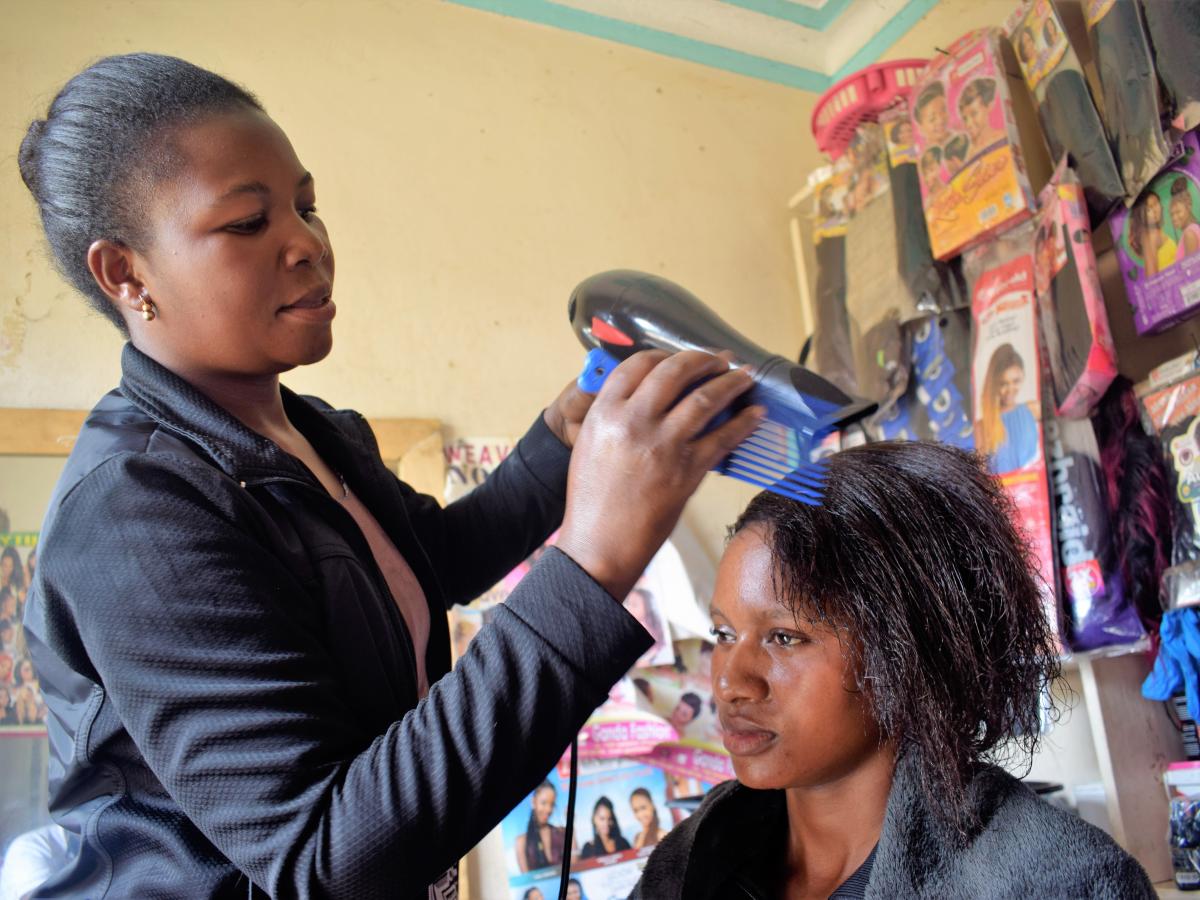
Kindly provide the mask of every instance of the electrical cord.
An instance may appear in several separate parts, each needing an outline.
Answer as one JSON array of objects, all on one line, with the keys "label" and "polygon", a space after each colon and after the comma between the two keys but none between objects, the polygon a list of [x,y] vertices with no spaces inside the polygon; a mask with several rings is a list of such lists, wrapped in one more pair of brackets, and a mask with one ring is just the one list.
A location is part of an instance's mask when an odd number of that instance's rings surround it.
[{"label": "electrical cord", "polygon": [[573,841],[573,826],[575,818],[575,808],[578,766],[578,744],[577,737],[572,740],[570,751],[570,768],[566,820],[564,832],[563,859],[561,870],[560,885],[558,900],[565,900],[568,888],[571,872],[571,864]]}]

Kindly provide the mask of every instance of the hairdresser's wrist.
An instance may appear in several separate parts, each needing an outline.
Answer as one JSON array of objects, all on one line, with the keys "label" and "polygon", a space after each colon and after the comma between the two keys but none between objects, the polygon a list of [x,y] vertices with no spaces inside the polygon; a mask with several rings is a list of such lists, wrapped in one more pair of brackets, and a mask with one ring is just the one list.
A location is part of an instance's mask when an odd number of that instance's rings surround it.
[{"label": "hairdresser's wrist", "polygon": [[632,589],[648,563],[627,553],[615,552],[583,529],[576,528],[569,518],[564,523],[555,544],[556,548],[567,556],[618,602],[622,602]]}]

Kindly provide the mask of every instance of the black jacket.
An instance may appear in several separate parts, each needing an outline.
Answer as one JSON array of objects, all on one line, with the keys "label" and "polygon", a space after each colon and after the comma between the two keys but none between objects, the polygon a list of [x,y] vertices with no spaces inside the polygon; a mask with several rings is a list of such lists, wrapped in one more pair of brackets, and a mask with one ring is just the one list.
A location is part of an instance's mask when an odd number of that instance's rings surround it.
[{"label": "black jacket", "polygon": [[[844,884],[833,897],[847,896],[850,887],[867,900],[1023,900],[1027,898],[1090,898],[1094,900],[1152,900],[1156,896],[1144,870],[1105,833],[1043,800],[1000,768],[983,765],[969,786],[969,798],[983,823],[965,842],[934,816],[926,801],[912,756],[899,762],[887,805],[883,827],[865,886]],[[755,791],[731,780],[712,789],[697,812],[669,832],[650,857],[630,900],[764,900],[779,893],[769,880],[786,853],[787,815],[783,791]]]},{"label": "black jacket", "polygon": [[288,416],[373,513],[414,571],[428,599],[432,626],[426,662],[433,689],[418,704],[411,638],[358,526],[305,467],[139,351],[126,346],[121,387],[104,398],[88,417],[50,504],[25,628],[49,708],[51,810],[57,821],[84,838],[78,863],[38,893],[43,897],[247,897],[252,883],[276,897],[417,897],[534,787],[611,686],[651,643],[634,618],[561,552],[545,553],[450,674],[445,608],[478,595],[537,547],[561,519],[569,454],[539,419],[508,460],[476,492],[444,509],[397,480],[383,464],[364,418],[283,392]]}]

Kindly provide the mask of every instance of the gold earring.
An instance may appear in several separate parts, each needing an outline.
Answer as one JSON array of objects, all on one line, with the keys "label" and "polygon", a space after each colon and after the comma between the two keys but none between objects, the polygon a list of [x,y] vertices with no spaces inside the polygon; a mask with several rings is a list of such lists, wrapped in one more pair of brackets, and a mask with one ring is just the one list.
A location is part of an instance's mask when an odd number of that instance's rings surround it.
[{"label": "gold earring", "polygon": [[139,296],[141,300],[140,312],[144,320],[148,322],[155,318],[156,312],[154,304],[145,288],[142,288]]}]

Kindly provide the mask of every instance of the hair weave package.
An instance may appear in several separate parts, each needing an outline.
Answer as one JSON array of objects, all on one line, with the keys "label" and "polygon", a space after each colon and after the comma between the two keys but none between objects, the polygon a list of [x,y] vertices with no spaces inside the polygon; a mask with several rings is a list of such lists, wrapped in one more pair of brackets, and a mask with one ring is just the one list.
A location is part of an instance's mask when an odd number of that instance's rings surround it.
[{"label": "hair weave package", "polygon": [[1172,105],[1170,115],[1182,129],[1190,129],[1200,126],[1200,67],[1195,63],[1200,56],[1200,4],[1175,0],[1141,0],[1153,52],[1155,67]]},{"label": "hair weave package", "polygon": [[1076,419],[1087,415],[1096,406],[1117,373],[1116,354],[1098,277],[1083,192],[1073,172],[1061,162],[1054,176],[1041,193],[1036,236],[1036,283],[1043,352],[1050,372],[1057,415]]},{"label": "hair weave package", "polygon": [[1027,0],[1010,19],[1008,32],[1026,82],[1036,99],[1039,118],[1054,162],[1068,156],[1082,183],[1090,212],[1095,221],[1101,221],[1110,209],[1124,197],[1125,189],[1112,154],[1108,139],[1077,58],[1050,0]]},{"label": "hair weave package", "polygon": [[1114,153],[1125,186],[1127,199],[1132,200],[1166,162],[1170,147],[1162,131],[1156,75],[1139,5],[1131,0],[1085,0],[1084,15],[1089,41],[1098,71],[1102,94],[1101,112],[1114,143]]},{"label": "hair weave package", "polygon": [[1134,324],[1139,334],[1154,333],[1170,327],[1200,311],[1200,137],[1195,130],[1184,134],[1175,149],[1173,161],[1151,180],[1130,209],[1120,209],[1111,216],[1109,223],[1128,298],[1134,309]]},{"label": "hair weave package", "polygon": [[974,333],[972,368],[976,450],[987,458],[989,466],[1013,502],[1018,520],[1015,524],[1027,536],[1042,584],[1044,607],[1051,626],[1059,630],[1053,535],[1041,412],[1042,387],[1035,290],[1034,223],[1026,223],[964,253],[964,272],[971,290]]}]

